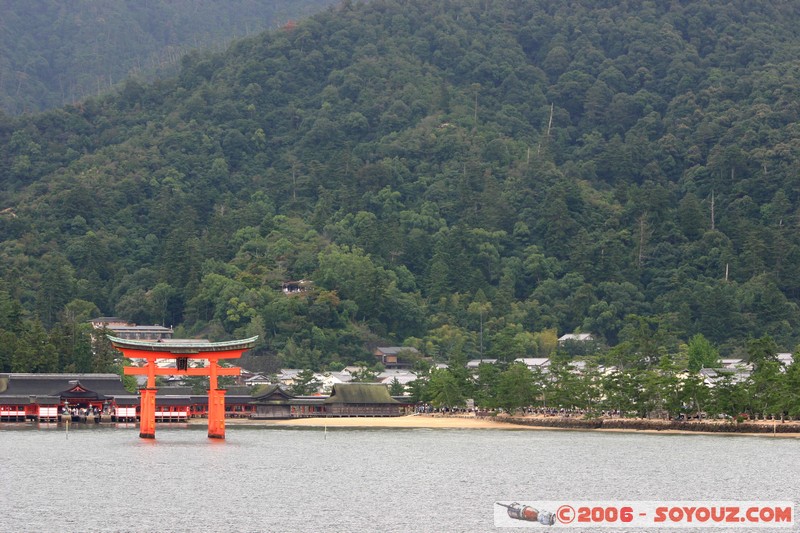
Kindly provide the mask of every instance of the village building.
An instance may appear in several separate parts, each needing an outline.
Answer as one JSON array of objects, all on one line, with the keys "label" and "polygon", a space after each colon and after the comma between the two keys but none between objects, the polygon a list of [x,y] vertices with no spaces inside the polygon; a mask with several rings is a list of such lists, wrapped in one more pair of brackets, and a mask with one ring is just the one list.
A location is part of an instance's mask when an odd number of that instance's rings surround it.
[{"label": "village building", "polygon": [[395,380],[404,386],[416,380],[417,380],[417,375],[413,372],[409,370],[392,369],[388,369],[377,374],[377,383],[382,383],[386,385],[391,384]]},{"label": "village building", "polygon": [[353,377],[352,373],[344,371],[336,372],[330,372],[329,374],[335,378],[341,383],[347,383],[352,381]]},{"label": "village building", "polygon": [[124,339],[143,340],[160,340],[171,339],[174,332],[172,328],[156,325],[137,325],[117,317],[99,317],[89,321],[92,325],[94,329],[106,329],[114,333],[116,337]]},{"label": "village building", "polygon": [[302,371],[302,369],[297,369],[281,368],[277,375],[277,379],[279,383],[285,386],[290,386],[294,384],[296,378]]},{"label": "village building", "polygon": [[284,294],[289,295],[297,295],[305,293],[313,287],[313,282],[308,280],[299,280],[297,281],[287,281],[282,284],[282,290]]},{"label": "village building", "polygon": [[594,337],[589,333],[572,333],[562,335],[558,340],[559,344],[564,344],[568,342],[586,342],[593,341]]},{"label": "village building", "polygon": [[417,380],[418,376],[413,372],[409,370],[388,369],[378,374],[376,382],[388,386],[391,392],[391,388],[395,383],[400,385],[402,389],[401,397],[407,394],[407,388],[409,384]]},{"label": "village building", "polygon": [[372,352],[375,357],[386,369],[397,368],[410,368],[413,364],[413,359],[418,358],[421,354],[416,348],[410,347],[378,347]]},{"label": "village building", "polygon": [[117,327],[126,327],[134,325],[128,321],[118,317],[100,317],[89,320],[92,325],[94,329],[107,329],[112,330]]},{"label": "village building", "polygon": [[746,381],[750,377],[750,372],[748,369],[740,368],[721,368],[715,369],[703,368],[698,372],[705,385],[710,388],[714,387],[721,381],[728,380],[733,384]]},{"label": "village building", "polygon": [[318,392],[322,392],[329,393],[335,385],[350,382],[352,379],[352,374],[345,372],[328,372],[326,373],[315,373],[314,375],[316,380],[320,383]]},{"label": "village building", "polygon": [[172,328],[167,328],[163,326],[155,325],[148,325],[144,326],[138,325],[121,326],[111,329],[115,336],[123,339],[138,340],[162,340],[171,339],[173,334]]},{"label": "village building", "polygon": [[526,365],[529,369],[533,371],[537,370],[543,372],[548,370],[550,365],[550,358],[517,358],[514,362],[520,362]]},{"label": "village building", "polygon": [[263,385],[268,385],[272,383],[271,379],[263,374],[258,373],[250,376],[244,379],[244,385],[251,387],[257,387]]},{"label": "village building", "polygon": [[571,361],[567,363],[572,372],[576,374],[583,374],[586,370],[587,366],[587,362],[582,360],[576,361]]},{"label": "village building", "polygon": [[618,367],[614,365],[608,365],[610,366],[602,365],[598,365],[598,372],[603,375],[607,375],[612,374],[618,371]]},{"label": "village building", "polygon": [[466,365],[468,369],[474,370],[478,368],[482,364],[495,364],[497,361],[497,359],[482,358],[478,359],[469,360]]},{"label": "village building", "polygon": [[[318,386],[316,392],[328,394],[333,386],[340,383],[346,383],[351,381],[354,373],[357,371],[358,367],[353,367],[353,373],[349,372],[345,369],[339,372],[316,372],[313,374]],[[299,375],[304,371],[300,369],[281,369],[275,377],[277,383],[287,388],[289,388],[295,384]]]},{"label": "village building", "polygon": [[741,358],[724,358],[719,360],[721,368],[725,368],[734,369],[740,367],[746,366],[747,363]]},{"label": "village building", "polygon": [[560,351],[572,357],[589,355],[595,352],[600,348],[600,344],[591,333],[571,333],[562,335],[558,340],[559,351]]}]

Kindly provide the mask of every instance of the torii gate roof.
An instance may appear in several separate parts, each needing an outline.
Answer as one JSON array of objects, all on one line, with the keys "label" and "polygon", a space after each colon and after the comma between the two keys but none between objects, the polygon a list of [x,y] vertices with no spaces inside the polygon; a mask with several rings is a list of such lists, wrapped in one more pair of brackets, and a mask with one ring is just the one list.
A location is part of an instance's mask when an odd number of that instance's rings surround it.
[{"label": "torii gate roof", "polygon": [[253,347],[258,336],[245,339],[219,342],[199,342],[192,340],[183,340],[173,339],[156,341],[125,339],[108,335],[107,338],[111,341],[115,348],[120,348],[132,350],[168,353],[178,356],[185,356],[189,354],[195,354],[213,352],[225,352],[239,350],[243,351]]}]

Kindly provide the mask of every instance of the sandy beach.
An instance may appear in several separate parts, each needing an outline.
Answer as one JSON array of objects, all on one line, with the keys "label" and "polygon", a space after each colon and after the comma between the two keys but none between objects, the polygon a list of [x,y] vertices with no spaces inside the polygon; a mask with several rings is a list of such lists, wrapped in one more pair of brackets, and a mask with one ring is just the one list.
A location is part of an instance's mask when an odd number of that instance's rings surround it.
[{"label": "sandy beach", "polygon": [[[416,428],[439,429],[501,429],[505,430],[542,429],[516,425],[482,418],[468,417],[452,417],[421,415],[408,415],[396,417],[332,417],[267,420],[233,419],[226,419],[226,425],[232,426],[239,425],[313,427],[339,427],[362,428]],[[205,423],[205,419],[192,419],[200,421],[199,423]]]},{"label": "sandy beach", "polygon": [[[417,414],[397,417],[328,417],[270,420],[226,419],[226,426],[246,425],[251,426],[274,426],[297,427],[388,428],[461,429],[484,429],[524,431],[529,430],[618,432],[629,433],[676,434],[732,436],[755,436],[773,438],[800,438],[800,432],[783,433],[731,432],[718,431],[714,432],[668,429],[648,429],[602,428],[594,429],[529,425],[508,422],[500,419],[476,418],[472,416],[449,416]],[[190,424],[206,424],[206,419],[191,419]]]},{"label": "sandy beach", "polygon": [[[708,435],[741,436],[775,438],[800,438],[800,432],[784,433],[762,433],[745,431],[731,432],[717,431],[713,432],[672,429],[650,429],[600,428],[594,429],[562,427],[551,427],[513,423],[500,419],[476,418],[472,416],[449,416],[416,414],[406,416],[388,417],[297,418],[278,420],[253,420],[245,418],[226,419],[225,424],[229,426],[276,426],[295,427],[388,428],[461,429],[492,429],[520,431],[590,431],[616,433],[647,433],[667,435]],[[206,420],[201,418],[191,419],[190,424],[207,424]]]}]

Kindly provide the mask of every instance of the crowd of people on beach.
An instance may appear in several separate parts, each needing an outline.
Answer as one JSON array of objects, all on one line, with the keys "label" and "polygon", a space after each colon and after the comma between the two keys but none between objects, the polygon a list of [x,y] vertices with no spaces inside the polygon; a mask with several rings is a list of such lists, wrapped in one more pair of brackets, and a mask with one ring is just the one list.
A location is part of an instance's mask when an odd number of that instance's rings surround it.
[{"label": "crowd of people on beach", "polygon": [[[553,416],[569,418],[574,417],[585,417],[589,412],[584,409],[546,408],[528,407],[521,410],[524,415],[535,416]],[[600,418],[619,418],[623,414],[618,410],[604,410],[599,413]]]},{"label": "crowd of people on beach", "polygon": [[[443,406],[437,407],[427,403],[423,403],[415,406],[415,413],[420,414],[462,415],[489,416],[493,413],[503,413],[506,411],[502,408],[494,409],[472,408]],[[537,407],[530,406],[509,414],[514,415],[571,418],[584,418],[589,412],[584,409],[576,409]],[[618,410],[605,410],[599,413],[599,417],[609,419],[620,418],[626,415]]]},{"label": "crowd of people on beach", "polygon": [[474,410],[470,408],[458,407],[451,407],[447,406],[437,407],[427,403],[416,405],[415,410],[416,414],[470,414],[474,412]]}]

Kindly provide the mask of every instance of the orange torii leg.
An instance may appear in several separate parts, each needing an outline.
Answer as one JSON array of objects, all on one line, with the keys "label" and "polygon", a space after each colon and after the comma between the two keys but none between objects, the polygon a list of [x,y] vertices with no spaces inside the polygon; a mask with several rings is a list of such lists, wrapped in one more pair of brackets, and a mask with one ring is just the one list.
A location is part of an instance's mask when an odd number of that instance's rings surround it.
[{"label": "orange torii leg", "polygon": [[208,438],[225,439],[225,390],[218,388],[218,382],[217,378],[219,373],[218,358],[209,358],[210,365],[209,366],[208,415]]},{"label": "orange torii leg", "polygon": [[144,438],[155,439],[155,422],[156,396],[157,390],[155,383],[156,359],[152,356],[147,358],[146,368],[147,382],[146,387],[140,389],[140,438]]},{"label": "orange torii leg", "polygon": [[210,389],[208,392],[208,438],[225,439],[225,396],[226,390],[222,389]]},{"label": "orange torii leg", "polygon": [[140,390],[140,438],[144,438],[155,439],[155,421],[156,399],[157,388],[144,388]]}]

